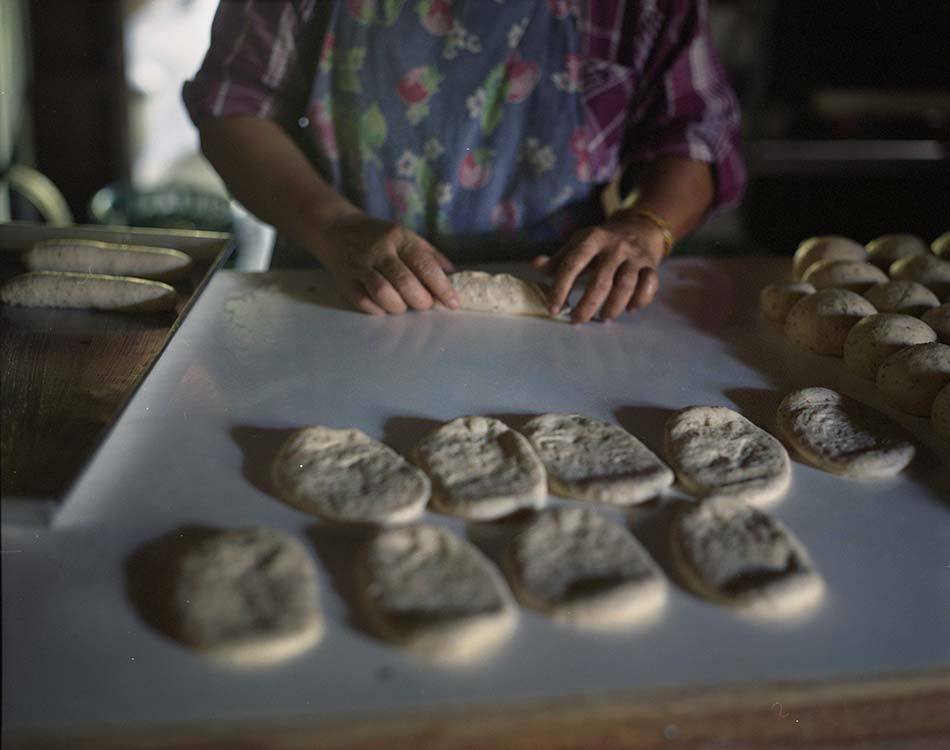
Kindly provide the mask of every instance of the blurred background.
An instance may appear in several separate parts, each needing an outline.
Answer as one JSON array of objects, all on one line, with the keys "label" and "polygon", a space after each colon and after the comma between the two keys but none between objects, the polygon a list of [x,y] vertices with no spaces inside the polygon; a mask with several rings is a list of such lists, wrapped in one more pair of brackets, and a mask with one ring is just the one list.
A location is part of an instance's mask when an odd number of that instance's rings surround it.
[{"label": "blurred background", "polygon": [[[929,240],[950,227],[950,0],[823,2],[803,0],[711,0],[711,21],[717,45],[742,104],[749,185],[742,205],[718,216],[677,251],[683,253],[792,253],[800,238],[819,233],[842,233],[863,242],[886,232],[912,232]],[[237,265],[250,270],[267,268],[274,234],[231,202],[217,177],[198,152],[197,136],[180,100],[181,83],[196,71],[205,53],[217,0],[0,0],[0,218],[234,230],[238,240]]]}]

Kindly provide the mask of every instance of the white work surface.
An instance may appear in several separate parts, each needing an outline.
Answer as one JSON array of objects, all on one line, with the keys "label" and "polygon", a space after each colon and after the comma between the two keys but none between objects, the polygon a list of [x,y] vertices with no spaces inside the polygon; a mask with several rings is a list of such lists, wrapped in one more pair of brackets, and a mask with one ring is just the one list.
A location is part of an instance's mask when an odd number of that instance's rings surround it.
[{"label": "white work surface", "polygon": [[[672,581],[669,602],[660,620],[634,632],[604,635],[565,628],[521,608],[518,628],[508,643],[477,668],[458,670],[418,662],[359,627],[359,614],[344,594],[358,533],[325,526],[268,494],[267,465],[286,430],[310,424],[358,427],[404,453],[437,422],[472,413],[514,418],[546,411],[578,412],[619,423],[660,453],[663,422],[671,410],[691,404],[727,405],[770,429],[776,403],[791,388],[824,384],[880,406],[874,385],[849,374],[840,360],[798,351],[755,313],[758,289],[788,274],[788,258],[686,259],[663,265],[659,298],[648,310],[616,322],[575,327],[554,321],[435,311],[374,319],[345,309],[321,272],[218,273],[116,425],[48,530],[3,528],[3,718],[5,730],[297,718],[599,693],[644,688],[869,676],[950,666],[950,450],[938,443],[925,419],[900,417],[918,438],[919,457],[901,477],[875,485],[837,478],[795,462],[791,489],[773,511],[806,545],[828,588],[822,607],[806,619],[781,623],[749,619],[697,598]],[[277,667],[238,670],[216,666],[169,639],[142,619],[126,594],[126,564],[140,547],[183,526],[239,527],[261,523],[299,536],[321,563],[321,598],[329,628],[319,646]],[[665,533],[669,513],[656,503],[628,514],[631,525],[670,576]],[[484,540],[492,531],[429,514],[429,518]]]}]

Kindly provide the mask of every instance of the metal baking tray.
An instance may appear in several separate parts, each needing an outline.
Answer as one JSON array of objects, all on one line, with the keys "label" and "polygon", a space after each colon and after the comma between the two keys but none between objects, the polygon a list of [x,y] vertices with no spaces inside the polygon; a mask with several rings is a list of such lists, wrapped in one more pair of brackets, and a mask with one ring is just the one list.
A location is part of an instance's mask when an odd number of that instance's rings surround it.
[{"label": "metal baking tray", "polygon": [[192,275],[174,285],[180,296],[174,312],[133,314],[83,310],[26,308],[3,305],[0,309],[0,386],[2,473],[0,495],[4,523],[47,525],[131,396],[181,324],[214,271],[222,265],[234,247],[229,234],[197,231],[91,226],[50,227],[38,224],[16,222],[0,225],[0,278],[5,279],[24,271],[17,255],[42,239],[79,238],[177,249],[193,257]]}]

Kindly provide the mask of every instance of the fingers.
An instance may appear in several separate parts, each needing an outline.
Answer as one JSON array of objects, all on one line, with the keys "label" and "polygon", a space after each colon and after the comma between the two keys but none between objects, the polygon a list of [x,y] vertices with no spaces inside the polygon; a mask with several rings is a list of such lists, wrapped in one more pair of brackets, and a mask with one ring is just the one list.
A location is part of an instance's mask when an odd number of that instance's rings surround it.
[{"label": "fingers", "polygon": [[650,304],[654,298],[658,290],[659,282],[657,271],[651,267],[645,267],[640,270],[638,283],[635,292],[632,297],[626,308],[629,313],[644,308]]},{"label": "fingers", "polygon": [[592,232],[577,244],[566,248],[562,255],[558,256],[557,267],[551,292],[549,297],[551,313],[555,315],[559,313],[566,301],[572,287],[577,278],[585,269],[593,258],[597,256],[601,249],[601,245],[596,234]]},{"label": "fingers", "polygon": [[378,316],[386,314],[386,310],[375,303],[370,296],[364,285],[356,281],[351,281],[347,283],[347,296],[356,309],[364,313]]},{"label": "fingers", "polygon": [[377,264],[376,269],[392,286],[401,298],[405,307],[422,310],[431,308],[433,301],[432,297],[415,274],[403,261],[400,257],[394,255],[385,257]]},{"label": "fingers", "polygon": [[452,268],[451,261],[426,243],[423,245],[416,245],[405,251],[402,256],[407,267],[431,294],[429,307],[433,296],[446,307],[454,309],[460,305],[458,295],[445,273]]},{"label": "fingers", "polygon": [[401,295],[383,275],[373,269],[368,269],[361,275],[360,282],[373,303],[387,313],[401,313],[406,311],[407,307]]},{"label": "fingers", "polygon": [[642,275],[642,269],[630,261],[625,261],[616,270],[613,280],[613,285],[601,311],[600,318],[605,321],[614,319],[626,309],[638,286],[638,282]]},{"label": "fingers", "polygon": [[[604,303],[613,292],[615,287],[615,276],[619,268],[624,262],[623,257],[612,253],[598,256],[595,269],[588,283],[582,298],[572,311],[571,318],[573,323],[585,323],[591,320]],[[624,275],[624,283],[630,282]],[[628,295],[633,292],[632,288]]]},{"label": "fingers", "polygon": [[544,255],[537,255],[532,261],[532,266],[537,270],[543,273],[552,274],[556,267],[556,262],[550,256]]}]

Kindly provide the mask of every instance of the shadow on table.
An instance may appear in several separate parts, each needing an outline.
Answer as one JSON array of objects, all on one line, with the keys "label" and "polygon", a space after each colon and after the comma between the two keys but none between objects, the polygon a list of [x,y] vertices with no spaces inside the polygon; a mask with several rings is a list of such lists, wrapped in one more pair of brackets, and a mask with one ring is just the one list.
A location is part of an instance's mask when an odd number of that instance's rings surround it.
[{"label": "shadow on table", "polygon": [[295,430],[290,428],[272,428],[249,425],[234,425],[230,430],[230,436],[243,452],[242,474],[252,485],[261,491],[276,498],[281,498],[272,480],[272,467],[277,454],[283,444]]},{"label": "shadow on table", "polygon": [[179,641],[179,623],[174,602],[174,585],[177,567],[183,555],[216,534],[217,530],[210,527],[197,525],[184,525],[140,547],[125,560],[125,589],[127,598],[144,621],[158,632],[175,641]]},{"label": "shadow on table", "polygon": [[357,563],[364,546],[370,542],[379,531],[376,527],[323,523],[307,526],[306,533],[311,542],[324,569],[328,574],[333,588],[345,606],[345,620],[347,625],[377,640],[381,640],[364,614],[361,604],[362,597],[356,575]]},{"label": "shadow on table", "polygon": [[[639,439],[652,451],[662,459],[665,455],[664,442],[664,432],[665,424],[675,411],[674,408],[642,404],[623,406],[615,410],[614,415],[620,426]],[[689,405],[683,403],[682,408]]]}]

